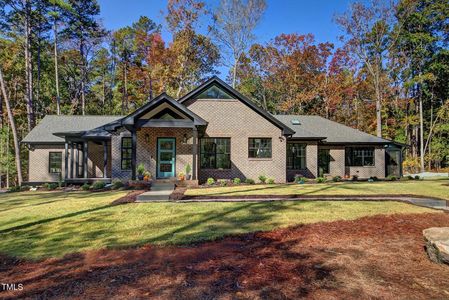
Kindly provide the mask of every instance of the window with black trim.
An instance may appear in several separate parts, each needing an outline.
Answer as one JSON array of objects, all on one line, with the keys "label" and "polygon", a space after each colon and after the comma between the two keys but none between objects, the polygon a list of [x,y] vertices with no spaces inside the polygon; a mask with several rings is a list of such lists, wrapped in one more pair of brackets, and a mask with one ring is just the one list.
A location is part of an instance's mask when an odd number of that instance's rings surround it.
[{"label": "window with black trim", "polygon": [[350,147],[346,148],[346,165],[349,166],[363,166],[361,167],[370,166],[375,166],[375,148],[373,147]]},{"label": "window with black trim", "polygon": [[62,171],[62,152],[49,152],[49,173],[61,173]]},{"label": "window with black trim", "polygon": [[270,138],[249,138],[249,143],[248,147],[249,153],[249,158],[271,158],[272,156],[272,139]]},{"label": "window with black trim", "polygon": [[124,170],[131,170],[132,162],[132,138],[130,137],[122,137],[121,142],[121,169]]},{"label": "window with black trim", "polygon": [[306,169],[306,144],[296,143],[287,143],[287,169],[293,170],[297,170]]},{"label": "window with black trim", "polygon": [[231,161],[230,146],[231,142],[230,138],[200,138],[200,167],[203,169],[231,169]]}]

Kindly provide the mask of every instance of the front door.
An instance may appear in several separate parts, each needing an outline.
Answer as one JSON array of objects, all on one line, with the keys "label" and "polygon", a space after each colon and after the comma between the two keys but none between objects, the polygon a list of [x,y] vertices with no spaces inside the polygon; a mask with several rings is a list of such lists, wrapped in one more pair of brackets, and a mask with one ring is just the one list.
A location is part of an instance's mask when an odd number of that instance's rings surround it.
[{"label": "front door", "polygon": [[157,178],[166,178],[175,177],[176,142],[175,138],[158,138],[157,149],[158,149],[157,160]]},{"label": "front door", "polygon": [[331,162],[330,155],[330,149],[319,149],[318,152],[318,166],[319,170],[318,175],[319,177],[323,177],[325,174],[329,174],[330,172],[330,160]]}]

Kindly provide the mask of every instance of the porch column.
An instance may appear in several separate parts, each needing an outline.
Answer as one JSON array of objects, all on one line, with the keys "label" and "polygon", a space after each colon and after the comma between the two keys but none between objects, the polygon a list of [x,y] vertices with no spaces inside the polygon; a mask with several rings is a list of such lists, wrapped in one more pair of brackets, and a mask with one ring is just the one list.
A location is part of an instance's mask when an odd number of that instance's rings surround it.
[{"label": "porch column", "polygon": [[193,143],[192,148],[193,146],[192,152],[193,156],[192,165],[192,180],[197,180],[197,145],[198,131],[196,126],[194,126],[193,129]]},{"label": "porch column", "polygon": [[84,178],[88,178],[88,143],[89,142],[85,141],[83,147],[83,164]]},{"label": "porch column", "polygon": [[76,147],[75,165],[75,169],[76,169],[75,173],[75,177],[78,177],[79,175],[79,144],[77,143],[75,143]]},{"label": "porch column", "polygon": [[74,179],[74,154],[75,156],[74,148],[74,144],[72,141],[71,146],[70,163],[70,178]]},{"label": "porch column", "polygon": [[68,178],[68,143],[66,139],[65,144],[65,175],[64,177],[66,181]]},{"label": "porch column", "polygon": [[104,155],[104,161],[103,174],[103,178],[107,178],[107,170],[108,156],[108,152],[107,141],[103,141]]},{"label": "porch column", "polygon": [[132,137],[132,155],[131,160],[132,176],[132,180],[136,180],[136,165],[137,153],[136,155],[137,137],[136,130],[134,127],[131,131]]}]

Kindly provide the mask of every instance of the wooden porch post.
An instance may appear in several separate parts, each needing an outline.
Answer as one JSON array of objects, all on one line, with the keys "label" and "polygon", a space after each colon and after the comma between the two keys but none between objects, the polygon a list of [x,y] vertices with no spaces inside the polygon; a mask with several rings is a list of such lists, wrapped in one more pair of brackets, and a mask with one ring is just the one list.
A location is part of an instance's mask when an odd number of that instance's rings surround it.
[{"label": "wooden porch post", "polygon": [[88,143],[89,142],[85,141],[83,147],[83,164],[84,178],[88,178]]},{"label": "wooden porch post", "polygon": [[107,141],[103,141],[104,155],[104,161],[103,174],[103,178],[107,178],[107,174],[108,158],[108,152]]},{"label": "wooden porch post", "polygon": [[70,164],[70,178],[74,179],[74,144],[73,142],[69,145],[71,145]]},{"label": "wooden porch post", "polygon": [[75,177],[78,177],[79,175],[79,144],[77,143],[75,143],[76,147],[75,165],[76,170],[75,173]]},{"label": "wooden porch post", "polygon": [[65,144],[65,175],[64,177],[66,181],[68,178],[68,142],[66,139]]},{"label": "wooden porch post", "polygon": [[132,157],[131,161],[132,175],[132,180],[136,180],[136,168],[137,152],[136,154],[137,148],[136,150],[137,142],[137,137],[136,130],[134,127],[131,131],[132,137]]},{"label": "wooden porch post", "polygon": [[198,131],[196,126],[194,126],[193,129],[193,139],[192,152],[193,156],[192,165],[192,180],[197,180],[197,145]]}]

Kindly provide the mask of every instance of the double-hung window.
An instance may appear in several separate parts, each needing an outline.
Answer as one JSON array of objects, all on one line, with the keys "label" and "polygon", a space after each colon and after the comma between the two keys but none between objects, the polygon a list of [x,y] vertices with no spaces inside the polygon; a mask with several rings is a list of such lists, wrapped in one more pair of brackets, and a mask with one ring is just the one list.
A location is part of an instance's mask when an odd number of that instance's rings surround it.
[{"label": "double-hung window", "polygon": [[349,166],[359,166],[363,167],[370,166],[374,166],[375,164],[375,151],[374,147],[349,147],[351,148],[346,148],[346,165]]},{"label": "double-hung window", "polygon": [[271,158],[272,156],[272,139],[270,138],[249,138],[249,142],[248,149],[249,150],[248,157],[251,158]]},{"label": "double-hung window", "polygon": [[296,143],[287,143],[287,169],[293,170],[297,170],[306,169],[306,144]]},{"label": "double-hung window", "polygon": [[61,173],[62,171],[62,152],[49,152],[49,173]]},{"label": "double-hung window", "polygon": [[121,142],[121,169],[124,170],[131,170],[132,160],[132,138],[130,137],[122,137]]},{"label": "double-hung window", "polygon": [[230,146],[231,142],[230,138],[200,138],[200,167],[203,169],[231,169],[231,161]]}]

